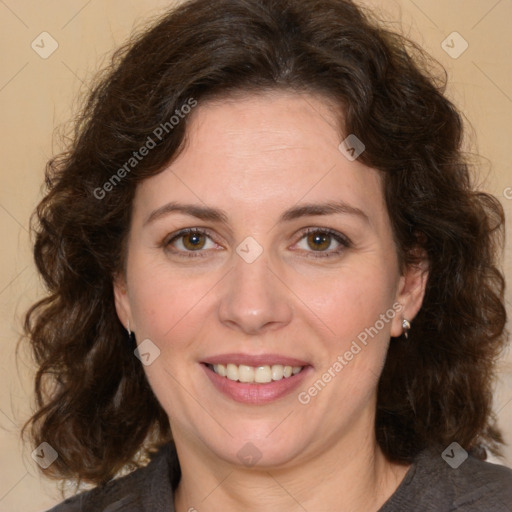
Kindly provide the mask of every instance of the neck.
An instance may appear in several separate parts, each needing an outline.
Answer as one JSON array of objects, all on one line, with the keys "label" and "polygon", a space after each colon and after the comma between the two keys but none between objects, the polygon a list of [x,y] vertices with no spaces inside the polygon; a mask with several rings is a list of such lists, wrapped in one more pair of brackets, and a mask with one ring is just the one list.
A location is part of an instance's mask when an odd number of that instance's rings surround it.
[{"label": "neck", "polygon": [[269,510],[279,510],[283,512],[294,512],[302,510],[319,510],[337,512],[353,512],[362,510],[376,512],[394,492],[407,472],[409,465],[401,465],[388,461],[378,446],[373,436],[360,439],[350,436],[330,445],[323,453],[318,453],[298,463],[276,468],[241,467],[217,458],[206,457],[191,446],[176,440],[182,473],[181,481],[175,493],[175,512],[227,512],[243,510],[251,512],[265,512]]}]

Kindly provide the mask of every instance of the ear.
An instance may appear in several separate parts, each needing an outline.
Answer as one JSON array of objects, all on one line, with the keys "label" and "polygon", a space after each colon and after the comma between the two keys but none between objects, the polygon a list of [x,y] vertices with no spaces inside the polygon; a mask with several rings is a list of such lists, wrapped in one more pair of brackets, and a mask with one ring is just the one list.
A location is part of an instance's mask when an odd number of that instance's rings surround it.
[{"label": "ear", "polygon": [[429,272],[429,266],[427,256],[423,251],[416,262],[406,267],[404,273],[400,278],[397,293],[396,300],[402,307],[398,315],[393,319],[391,331],[391,336],[397,337],[403,334],[402,320],[407,319],[411,324],[421,307],[425,293]]},{"label": "ear", "polygon": [[133,331],[136,329],[132,318],[130,305],[125,276],[120,274],[119,274],[114,277],[113,286],[115,305],[118,317],[122,324],[128,329],[128,327]]}]

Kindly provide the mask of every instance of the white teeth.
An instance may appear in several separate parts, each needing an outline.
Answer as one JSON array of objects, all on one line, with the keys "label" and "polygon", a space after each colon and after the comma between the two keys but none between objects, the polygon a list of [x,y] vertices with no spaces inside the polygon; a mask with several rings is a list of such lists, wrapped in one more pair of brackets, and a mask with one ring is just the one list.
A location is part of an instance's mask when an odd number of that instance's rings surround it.
[{"label": "white teeth", "polygon": [[254,374],[254,381],[257,383],[267,383],[272,381],[272,377],[271,370],[269,366],[260,366],[255,369]]},{"label": "white teeth", "polygon": [[[236,381],[237,380],[239,375],[238,366],[237,366],[233,364],[228,364],[226,368],[226,376],[228,379]],[[214,367],[214,372],[215,370],[215,365]]]},{"label": "white teeth", "polygon": [[230,363],[226,365],[222,364],[217,364],[213,365],[214,372],[221,376],[234,381],[239,381],[245,383],[268,383],[272,381],[277,381],[297,374],[304,368],[299,366],[295,367],[287,365],[267,365],[256,367],[245,365],[237,365]]},{"label": "white teeth", "polygon": [[254,375],[255,371],[253,367],[248,366],[244,365],[239,365],[238,370],[238,379],[240,382],[251,383],[249,382],[254,382]]},{"label": "white teeth", "polygon": [[283,378],[284,374],[282,365],[273,365],[272,368],[272,379],[275,380],[279,380]]}]

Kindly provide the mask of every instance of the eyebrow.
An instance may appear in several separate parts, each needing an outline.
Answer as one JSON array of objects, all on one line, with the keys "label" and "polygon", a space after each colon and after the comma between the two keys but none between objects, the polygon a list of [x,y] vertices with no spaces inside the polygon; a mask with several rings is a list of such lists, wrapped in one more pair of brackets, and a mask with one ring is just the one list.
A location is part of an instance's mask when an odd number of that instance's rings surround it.
[{"label": "eyebrow", "polygon": [[367,223],[369,224],[370,220],[367,214],[362,210],[356,207],[350,205],[342,201],[315,204],[315,203],[299,205],[292,208],[283,213],[279,221],[289,221],[306,216],[317,216],[337,214],[347,214],[359,217]]},{"label": "eyebrow", "polygon": [[[296,206],[289,209],[281,215],[279,222],[288,222],[306,216],[317,216],[337,214],[345,214],[357,216],[369,224],[370,222],[369,218],[365,212],[358,208],[341,201],[336,202],[318,203],[310,203]],[[215,208],[174,202],[170,202],[152,212],[144,222],[144,226],[160,218],[176,212],[192,216],[202,220],[207,220],[227,224],[228,222],[228,216],[225,211]]]},{"label": "eyebrow", "polygon": [[183,204],[175,202],[170,202],[152,212],[145,221],[144,226],[162,217],[174,212],[186,214],[202,220],[207,220],[226,224],[228,221],[228,216],[224,211],[214,208],[188,204]]}]

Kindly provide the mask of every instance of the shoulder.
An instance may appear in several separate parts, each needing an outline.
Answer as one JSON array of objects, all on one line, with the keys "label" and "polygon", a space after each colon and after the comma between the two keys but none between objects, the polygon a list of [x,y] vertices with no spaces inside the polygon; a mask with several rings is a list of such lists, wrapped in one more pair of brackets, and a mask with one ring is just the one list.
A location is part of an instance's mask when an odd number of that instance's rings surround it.
[{"label": "shoulder", "polygon": [[456,447],[448,451],[441,448],[425,450],[418,455],[406,476],[396,491],[380,511],[387,512],[405,509],[400,507],[408,506],[419,512],[450,512],[454,511],[475,512],[512,512],[512,469],[480,460],[470,455],[461,448]]},{"label": "shoulder", "polygon": [[455,469],[448,466],[445,471],[451,478],[447,483],[453,491],[454,499],[454,504],[462,510],[470,510],[483,511],[512,512],[512,469],[501,465],[483,461],[473,457],[469,457],[459,468]]},{"label": "shoulder", "polygon": [[125,476],[111,481],[106,484],[70,498],[53,508],[49,512],[91,512],[95,511],[112,512],[118,511],[129,512],[136,512],[150,510],[155,512],[162,511],[170,512],[174,510],[172,492],[173,484],[179,477],[179,467],[177,463],[177,457],[174,448],[168,445],[160,449],[151,460],[148,465],[137,470]]}]

